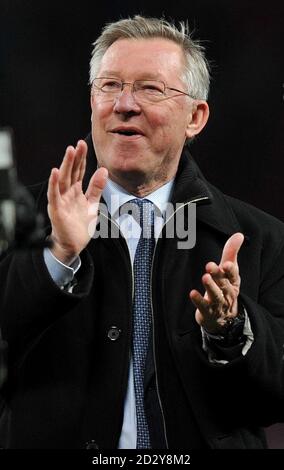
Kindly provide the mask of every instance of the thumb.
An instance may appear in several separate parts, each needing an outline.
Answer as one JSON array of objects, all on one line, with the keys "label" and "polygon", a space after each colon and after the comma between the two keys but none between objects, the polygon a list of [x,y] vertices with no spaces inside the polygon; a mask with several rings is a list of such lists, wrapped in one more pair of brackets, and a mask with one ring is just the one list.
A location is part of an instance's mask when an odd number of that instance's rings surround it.
[{"label": "thumb", "polygon": [[243,243],[244,239],[244,235],[241,233],[235,233],[228,239],[224,246],[220,263],[222,265],[224,262],[229,261],[233,263],[237,262],[237,256],[240,249]]},{"label": "thumb", "polygon": [[105,167],[101,167],[96,170],[91,179],[88,186],[87,190],[85,194],[86,197],[90,203],[95,202],[99,202],[102,192],[106,184],[108,176],[108,171]]}]

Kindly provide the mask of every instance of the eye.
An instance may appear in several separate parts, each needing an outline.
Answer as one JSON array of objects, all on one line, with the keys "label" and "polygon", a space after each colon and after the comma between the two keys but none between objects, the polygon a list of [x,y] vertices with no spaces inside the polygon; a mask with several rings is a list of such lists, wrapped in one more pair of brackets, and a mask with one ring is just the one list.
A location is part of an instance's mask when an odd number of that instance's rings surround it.
[{"label": "eye", "polygon": [[136,83],[136,89],[143,92],[148,94],[151,95],[159,96],[164,94],[164,87],[162,83],[153,81],[140,81]]},{"label": "eye", "polygon": [[121,82],[117,80],[113,79],[103,79],[101,83],[101,87],[102,91],[107,92],[115,92],[121,89]]}]

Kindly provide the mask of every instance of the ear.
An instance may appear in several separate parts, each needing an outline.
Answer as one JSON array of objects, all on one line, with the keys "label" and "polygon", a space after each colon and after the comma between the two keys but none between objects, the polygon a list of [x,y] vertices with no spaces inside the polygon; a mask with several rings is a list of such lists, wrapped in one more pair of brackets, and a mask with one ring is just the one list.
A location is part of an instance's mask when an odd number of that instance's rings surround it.
[{"label": "ear", "polygon": [[186,137],[191,138],[200,133],[206,124],[208,120],[209,116],[209,107],[207,102],[202,100],[194,100],[192,104],[191,110],[188,123],[186,130]]}]

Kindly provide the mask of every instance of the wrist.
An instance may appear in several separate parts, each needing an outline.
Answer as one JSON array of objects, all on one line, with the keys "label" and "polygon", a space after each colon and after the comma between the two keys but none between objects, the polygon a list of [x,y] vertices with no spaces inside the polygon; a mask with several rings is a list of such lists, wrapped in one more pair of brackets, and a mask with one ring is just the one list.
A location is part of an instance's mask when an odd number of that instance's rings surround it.
[{"label": "wrist", "polygon": [[53,237],[50,237],[51,242],[52,244],[50,248],[50,250],[53,256],[62,263],[68,266],[72,264],[76,259],[79,255],[77,252],[69,247],[64,247],[61,245],[56,241],[55,241]]},{"label": "wrist", "polygon": [[207,326],[203,325],[203,329],[210,335],[216,335],[226,336],[228,332],[235,328],[235,326],[239,324],[244,322],[245,318],[245,312],[244,307],[239,302],[234,311],[235,312],[231,312],[219,318],[219,320],[212,322],[212,329],[210,324],[208,328]]},{"label": "wrist", "polygon": [[246,317],[244,307],[240,306],[238,314],[234,317],[230,317],[230,318],[225,327],[215,333],[210,332],[203,328],[206,335],[209,339],[214,340],[220,341],[226,345],[230,346],[235,344],[239,344],[243,342],[244,337],[243,330],[245,322]]}]

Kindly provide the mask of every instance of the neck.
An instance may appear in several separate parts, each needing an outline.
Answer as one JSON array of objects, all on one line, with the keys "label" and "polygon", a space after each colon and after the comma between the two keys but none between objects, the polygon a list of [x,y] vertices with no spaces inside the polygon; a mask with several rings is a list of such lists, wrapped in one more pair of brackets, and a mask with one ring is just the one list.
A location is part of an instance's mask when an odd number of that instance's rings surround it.
[{"label": "neck", "polygon": [[143,198],[152,193],[168,182],[173,179],[174,175],[168,175],[165,178],[157,180],[152,179],[148,181],[137,181],[131,180],[127,177],[119,177],[114,174],[109,174],[110,179],[125,189],[129,193],[139,198]]}]

